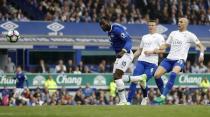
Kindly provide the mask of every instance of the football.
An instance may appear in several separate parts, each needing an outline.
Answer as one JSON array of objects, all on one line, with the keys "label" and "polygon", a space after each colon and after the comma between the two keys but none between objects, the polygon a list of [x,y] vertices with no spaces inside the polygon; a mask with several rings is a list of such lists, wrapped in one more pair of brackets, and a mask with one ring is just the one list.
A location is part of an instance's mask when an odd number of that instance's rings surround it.
[{"label": "football", "polygon": [[19,40],[20,36],[19,32],[16,30],[9,30],[6,36],[7,41],[13,43],[17,42]]}]

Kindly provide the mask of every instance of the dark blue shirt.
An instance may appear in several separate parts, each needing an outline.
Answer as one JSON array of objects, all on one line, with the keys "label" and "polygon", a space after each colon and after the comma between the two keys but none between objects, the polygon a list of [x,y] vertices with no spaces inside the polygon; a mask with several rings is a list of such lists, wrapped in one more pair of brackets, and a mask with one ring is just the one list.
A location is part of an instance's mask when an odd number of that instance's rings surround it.
[{"label": "dark blue shirt", "polygon": [[27,79],[24,73],[22,72],[19,73],[16,73],[15,80],[16,78],[16,88],[24,88],[24,83],[26,80],[27,86],[28,88],[28,84]]},{"label": "dark blue shirt", "polygon": [[132,45],[132,41],[130,35],[126,32],[126,28],[123,26],[119,24],[115,23],[113,25],[112,23],[111,29],[112,30],[108,32],[108,36],[110,37],[110,40],[112,47],[116,53],[120,52],[123,48],[124,49],[129,53],[131,49]]}]

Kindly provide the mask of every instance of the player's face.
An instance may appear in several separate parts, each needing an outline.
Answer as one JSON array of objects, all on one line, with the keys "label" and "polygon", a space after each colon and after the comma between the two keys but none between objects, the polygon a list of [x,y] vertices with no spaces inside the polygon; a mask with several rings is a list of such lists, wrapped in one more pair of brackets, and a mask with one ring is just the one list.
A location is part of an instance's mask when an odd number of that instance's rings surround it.
[{"label": "player's face", "polygon": [[183,18],[180,18],[178,24],[178,29],[182,31],[186,30],[187,24],[187,19]]},{"label": "player's face", "polygon": [[156,24],[155,22],[149,22],[148,25],[149,33],[155,33],[156,31],[156,27],[157,29]]},{"label": "player's face", "polygon": [[106,32],[106,31],[110,31],[110,25],[107,21],[103,20],[100,22],[100,28],[101,26],[102,30]]},{"label": "player's face", "polygon": [[19,67],[17,67],[16,72],[21,72],[21,68]]}]

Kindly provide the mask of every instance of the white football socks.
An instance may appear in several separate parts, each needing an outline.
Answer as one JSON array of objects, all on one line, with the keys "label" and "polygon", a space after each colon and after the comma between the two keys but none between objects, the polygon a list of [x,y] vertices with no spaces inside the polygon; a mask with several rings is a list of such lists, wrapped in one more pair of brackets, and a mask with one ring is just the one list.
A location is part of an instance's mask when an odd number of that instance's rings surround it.
[{"label": "white football socks", "polygon": [[127,102],[125,94],[125,88],[124,90],[125,86],[124,83],[122,79],[117,79],[119,80],[115,80],[116,86],[117,84],[118,93],[120,100],[120,102]]},{"label": "white football socks", "polygon": [[135,76],[123,75],[122,77],[123,81],[127,83],[132,82],[140,82],[138,81],[142,80],[143,76],[142,78],[142,75]]},{"label": "white football socks", "polygon": [[140,76],[130,76],[130,81],[133,82],[137,82],[141,80],[142,80],[143,76],[142,78],[142,75],[138,75]]}]

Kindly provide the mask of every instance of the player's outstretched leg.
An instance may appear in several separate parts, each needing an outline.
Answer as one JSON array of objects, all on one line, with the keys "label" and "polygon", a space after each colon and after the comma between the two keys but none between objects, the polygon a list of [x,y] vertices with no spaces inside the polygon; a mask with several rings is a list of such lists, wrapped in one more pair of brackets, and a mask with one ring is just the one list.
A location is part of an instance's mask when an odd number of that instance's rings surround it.
[{"label": "player's outstretched leg", "polygon": [[[132,103],[132,100],[135,95],[136,91],[136,87],[138,83],[138,82],[145,81],[146,79],[144,74],[143,76],[145,69],[143,68],[145,68],[144,64],[140,61],[139,60],[136,64],[136,68],[134,69],[133,76],[127,77],[127,83],[128,81],[131,82],[129,91],[128,96],[128,102]],[[124,80],[125,81],[126,81],[125,77]]]},{"label": "player's outstretched leg", "polygon": [[[133,76],[123,75],[123,77],[122,77],[124,82],[128,83],[133,82],[137,82],[135,83],[140,82],[144,82],[142,83],[146,84],[147,78],[146,74],[141,74],[143,75]],[[146,86],[146,85],[145,84],[145,86]]]},{"label": "player's outstretched leg", "polygon": [[147,78],[146,74],[142,74],[142,75],[133,76],[123,75],[122,77],[123,81],[128,83],[131,82],[130,89],[128,95],[128,103],[130,104],[131,103],[133,98],[135,95],[136,90],[136,86],[140,81],[144,86],[148,85],[146,84]]},{"label": "player's outstretched leg", "polygon": [[163,103],[165,100],[168,93],[169,93],[173,86],[174,85],[177,74],[175,72],[171,72],[169,78],[169,79],[165,87],[161,96],[155,99],[155,102],[159,103]]},{"label": "player's outstretched leg", "polygon": [[169,79],[163,91],[163,94],[159,97],[161,98],[159,98],[155,101],[161,102],[165,101],[165,99],[167,95],[171,90],[175,82],[176,77],[179,72],[181,71],[181,67],[179,66],[175,66],[170,74]]},{"label": "player's outstretched leg", "polygon": [[128,102],[131,103],[132,103],[132,100],[135,95],[136,89],[136,87],[139,82],[143,84],[144,86],[148,85],[146,84],[147,78],[146,74],[141,74],[143,75],[133,76],[128,77],[130,76],[124,77],[123,76],[123,81],[126,82],[131,82],[130,89],[128,95]]}]

